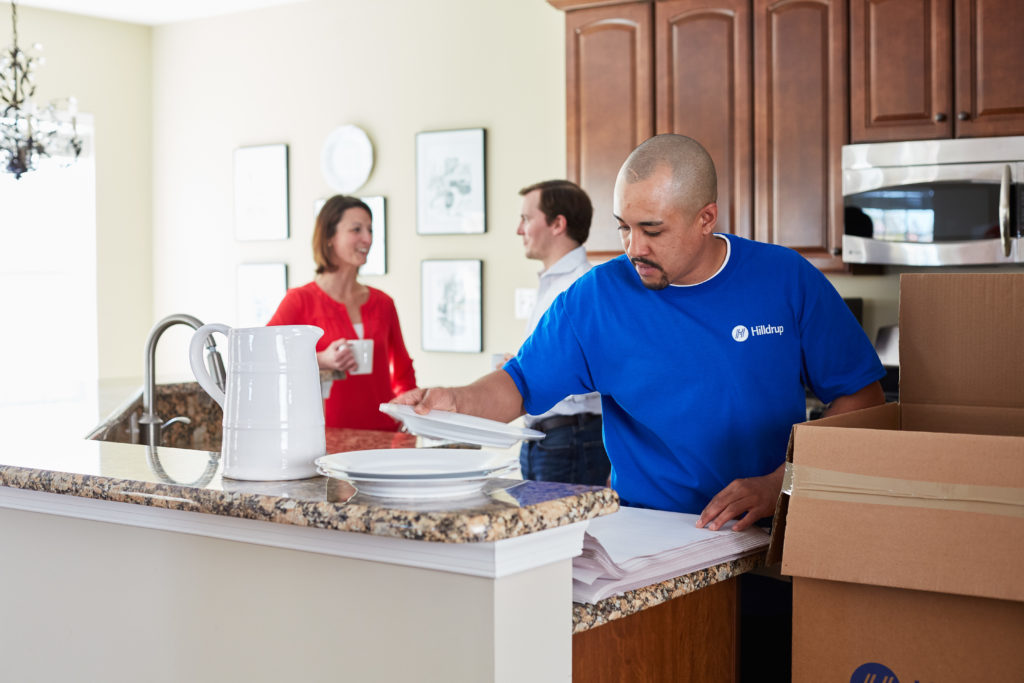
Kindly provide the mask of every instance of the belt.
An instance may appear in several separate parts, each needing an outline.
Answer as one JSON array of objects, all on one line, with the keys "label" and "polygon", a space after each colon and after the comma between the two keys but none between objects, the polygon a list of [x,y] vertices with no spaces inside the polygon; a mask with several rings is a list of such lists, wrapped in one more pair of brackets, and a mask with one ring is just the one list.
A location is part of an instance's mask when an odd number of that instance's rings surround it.
[{"label": "belt", "polygon": [[542,420],[532,425],[532,429],[544,432],[548,432],[558,428],[572,425],[576,425],[582,428],[589,422],[595,419],[600,420],[602,415],[591,413],[580,413],[571,415],[556,415]]}]

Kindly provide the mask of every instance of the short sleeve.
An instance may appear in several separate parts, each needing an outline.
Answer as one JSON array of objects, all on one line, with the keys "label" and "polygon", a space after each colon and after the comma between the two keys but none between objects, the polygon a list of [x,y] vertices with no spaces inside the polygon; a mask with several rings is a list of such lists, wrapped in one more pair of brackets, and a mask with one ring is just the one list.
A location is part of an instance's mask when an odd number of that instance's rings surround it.
[{"label": "short sleeve", "polygon": [[513,379],[522,396],[525,410],[530,414],[538,415],[545,412],[568,395],[590,393],[594,390],[584,354],[567,311],[566,298],[573,290],[571,289],[559,295],[541,318],[533,333],[526,339],[516,356],[505,365],[505,369]]},{"label": "short sleeve", "polygon": [[861,326],[833,286],[817,269],[809,265],[804,270],[804,293],[800,315],[801,340],[804,368],[804,381],[822,402],[830,403],[840,396],[851,395],[883,377],[885,373],[874,348]]}]

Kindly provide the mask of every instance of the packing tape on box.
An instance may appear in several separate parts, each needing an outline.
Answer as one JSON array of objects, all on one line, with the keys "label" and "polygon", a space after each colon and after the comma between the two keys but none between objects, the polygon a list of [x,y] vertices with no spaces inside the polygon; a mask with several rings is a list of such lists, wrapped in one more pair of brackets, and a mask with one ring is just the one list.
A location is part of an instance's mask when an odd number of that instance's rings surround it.
[{"label": "packing tape on box", "polygon": [[1019,517],[1024,517],[1024,489],[1020,488],[922,481],[851,473],[786,463],[782,491],[791,496],[797,494],[820,499],[846,502],[921,507]]}]

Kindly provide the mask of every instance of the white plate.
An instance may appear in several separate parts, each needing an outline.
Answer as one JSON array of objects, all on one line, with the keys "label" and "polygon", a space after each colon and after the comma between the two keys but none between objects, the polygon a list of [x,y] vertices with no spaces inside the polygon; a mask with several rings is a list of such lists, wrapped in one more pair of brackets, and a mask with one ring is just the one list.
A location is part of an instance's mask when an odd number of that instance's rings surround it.
[{"label": "white plate", "polygon": [[423,500],[456,498],[478,494],[491,479],[511,472],[517,463],[506,455],[474,449],[380,449],[338,453],[320,457],[316,461],[317,471],[326,476],[349,481],[360,493],[380,497]]},{"label": "white plate", "polygon": [[361,187],[366,181],[372,169],[373,163],[373,147],[366,133],[360,128],[354,125],[345,125],[334,130],[327,136],[321,152],[321,168],[324,179],[333,190],[342,193],[352,193]]},{"label": "white plate", "polygon": [[344,479],[350,482],[359,493],[380,497],[423,500],[456,498],[478,494],[491,479],[491,476],[479,476],[463,478],[433,479],[380,479],[346,476],[342,476],[320,468],[319,472],[325,476]]},{"label": "white plate", "polygon": [[516,464],[506,455],[478,449],[418,448],[402,448],[353,451],[330,454],[316,459],[315,463],[321,470],[347,478],[355,478],[379,480],[396,480],[459,479],[486,477],[497,471],[506,469]]},{"label": "white plate", "polygon": [[411,406],[388,403],[380,404],[381,411],[404,423],[409,432],[418,435],[437,439],[495,447],[508,448],[523,440],[539,440],[545,438],[543,432],[511,425],[496,421],[453,412],[432,410],[425,415],[416,414]]}]

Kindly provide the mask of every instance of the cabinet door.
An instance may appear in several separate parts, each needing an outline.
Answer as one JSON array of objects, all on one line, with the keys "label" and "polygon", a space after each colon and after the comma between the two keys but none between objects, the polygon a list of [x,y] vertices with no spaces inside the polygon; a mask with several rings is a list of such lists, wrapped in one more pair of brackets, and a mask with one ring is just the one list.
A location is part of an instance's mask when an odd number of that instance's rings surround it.
[{"label": "cabinet door", "polygon": [[752,99],[750,53],[750,0],[670,0],[656,3],[655,18],[655,53],[657,132],[683,134],[698,140],[709,152],[715,164],[718,178],[718,230],[752,238]]},{"label": "cabinet door", "polygon": [[955,0],[956,128],[956,137],[1015,135],[1024,134],[1024,5],[1021,0]]},{"label": "cabinet door", "polygon": [[953,136],[952,87],[952,0],[851,0],[850,21],[851,142],[944,138]]},{"label": "cabinet door", "polygon": [[758,240],[794,248],[822,270],[845,270],[841,260],[842,207],[840,154],[847,137],[847,117],[846,0],[754,0],[754,86],[756,227],[755,235]]},{"label": "cabinet door", "polygon": [[570,179],[580,184],[589,194],[594,207],[594,217],[587,249],[588,253],[602,255],[621,254],[621,244],[612,211],[612,193],[618,170],[630,152],[640,143],[653,135],[652,9],[649,3],[629,4],[570,11],[566,13],[567,125],[567,172]]}]

